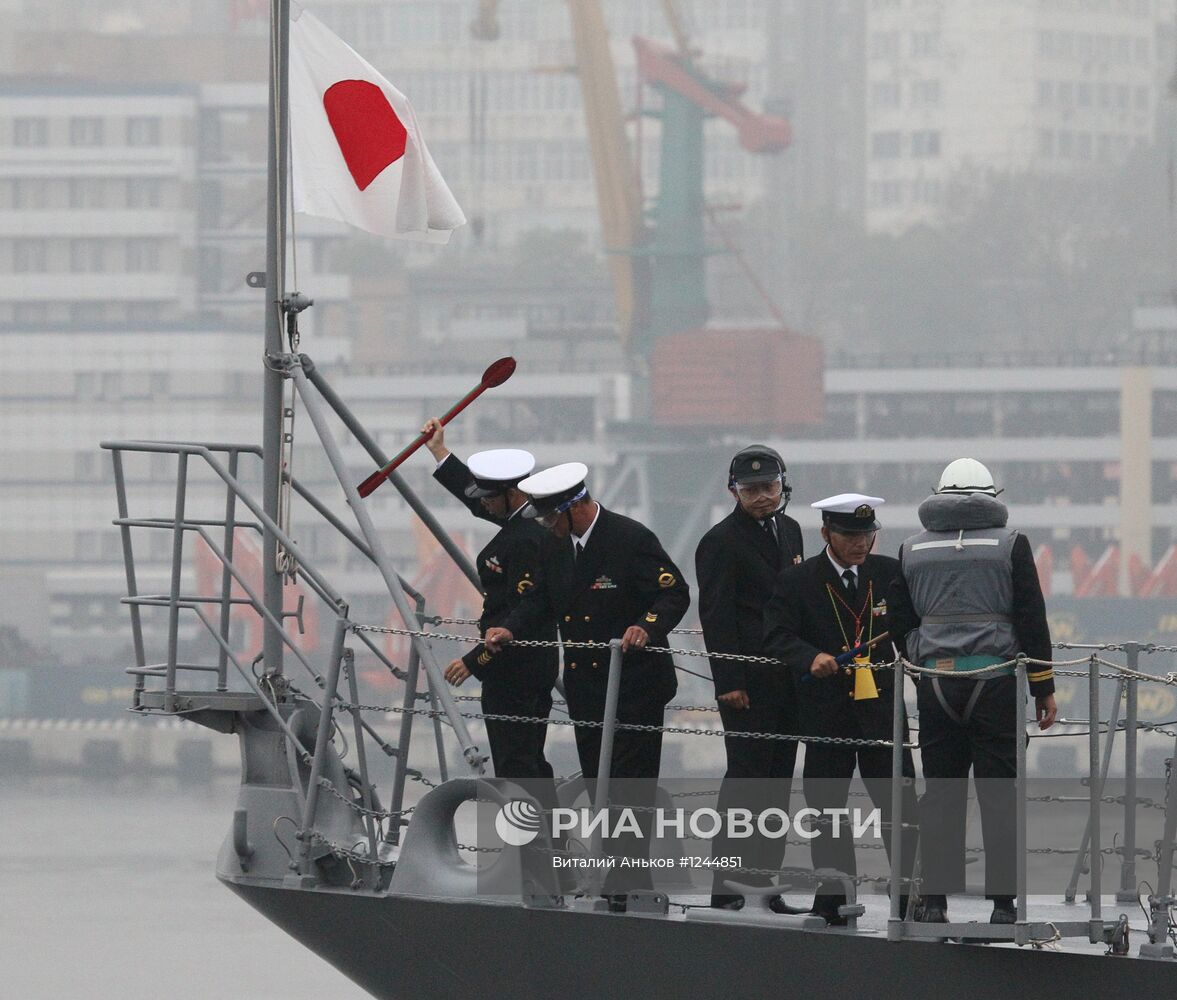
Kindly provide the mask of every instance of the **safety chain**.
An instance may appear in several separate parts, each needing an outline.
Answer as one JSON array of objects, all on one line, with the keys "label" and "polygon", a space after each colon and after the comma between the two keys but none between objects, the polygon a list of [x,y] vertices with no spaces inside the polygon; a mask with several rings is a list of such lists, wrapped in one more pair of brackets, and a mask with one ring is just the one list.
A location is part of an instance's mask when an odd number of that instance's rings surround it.
[{"label": "safety chain", "polygon": [[[664,726],[617,722],[615,728],[634,732],[656,732],[678,735],[694,735],[714,737],[731,737],[827,744],[832,745],[890,748],[893,744],[888,740],[870,740],[845,737],[828,737],[758,732],[744,732]],[[466,719],[514,722],[525,724],[566,726],[590,728],[604,728],[604,721],[560,719],[536,716],[523,716],[501,713],[473,713],[461,712],[461,717]],[[444,716],[442,710],[404,708],[399,706],[356,705],[342,701],[337,707],[344,710],[354,710],[392,714],[413,714],[432,718]],[[917,744],[905,742],[904,747],[914,749]]]},{"label": "safety chain", "polygon": [[414,811],[415,807],[395,811],[389,810],[372,810],[347,797],[337,789],[333,782],[324,777],[319,777],[318,782],[320,787],[325,789],[360,815],[368,816],[381,821],[409,815]]}]

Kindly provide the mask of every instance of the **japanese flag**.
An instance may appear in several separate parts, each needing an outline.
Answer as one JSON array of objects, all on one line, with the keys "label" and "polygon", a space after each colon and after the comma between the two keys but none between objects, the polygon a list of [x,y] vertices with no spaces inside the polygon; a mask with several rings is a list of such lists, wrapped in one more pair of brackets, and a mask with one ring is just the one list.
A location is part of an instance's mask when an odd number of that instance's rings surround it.
[{"label": "japanese flag", "polygon": [[356,52],[307,11],[292,2],[290,33],[290,94],[291,161],[294,211],[339,220],[374,234],[395,238],[438,243],[448,242],[450,232],[465,223],[465,216],[448,188],[425,145],[410,102]]}]

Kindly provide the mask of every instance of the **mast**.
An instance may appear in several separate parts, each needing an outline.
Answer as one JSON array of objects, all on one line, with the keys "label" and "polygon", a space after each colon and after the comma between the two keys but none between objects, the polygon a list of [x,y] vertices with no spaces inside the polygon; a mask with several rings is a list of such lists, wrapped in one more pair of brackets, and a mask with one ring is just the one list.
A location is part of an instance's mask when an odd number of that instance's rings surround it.
[{"label": "mast", "polygon": [[[267,199],[263,416],[262,440],[263,456],[263,509],[273,522],[278,522],[281,483],[282,429],[284,376],[273,360],[284,354],[282,322],[285,270],[285,245],[289,143],[288,138],[289,118],[288,114],[289,0],[271,0]],[[263,603],[275,621],[282,621],[283,599],[283,581],[277,565],[278,540],[270,530],[264,530],[262,547]],[[277,628],[267,620],[264,624],[263,670],[281,674],[283,665],[283,648]]]}]

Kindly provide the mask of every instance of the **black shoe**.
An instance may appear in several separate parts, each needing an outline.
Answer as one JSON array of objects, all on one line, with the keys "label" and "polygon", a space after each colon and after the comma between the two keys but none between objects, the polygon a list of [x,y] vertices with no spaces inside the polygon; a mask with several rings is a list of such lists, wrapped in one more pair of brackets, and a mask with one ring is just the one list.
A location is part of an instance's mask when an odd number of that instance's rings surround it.
[{"label": "black shoe", "polygon": [[1014,924],[1017,920],[1017,912],[1013,897],[998,897],[993,900],[994,906],[989,923],[994,924]]},{"label": "black shoe", "polygon": [[805,914],[811,912],[809,909],[802,907],[795,907],[788,904],[781,895],[776,895],[769,898],[768,903],[768,908],[774,913],[786,915],[794,915]]},{"label": "black shoe", "polygon": [[916,919],[920,922],[929,923],[947,923],[947,904],[946,897],[942,895],[923,896],[921,906],[918,910]]},{"label": "black shoe", "polygon": [[746,901],[742,895],[734,894],[712,894],[710,904],[711,908],[721,909],[733,911],[738,911],[743,909]]},{"label": "black shoe", "polygon": [[608,908],[610,913],[625,913],[627,910],[627,894],[621,893],[619,894],[609,894],[604,897],[608,902]]}]

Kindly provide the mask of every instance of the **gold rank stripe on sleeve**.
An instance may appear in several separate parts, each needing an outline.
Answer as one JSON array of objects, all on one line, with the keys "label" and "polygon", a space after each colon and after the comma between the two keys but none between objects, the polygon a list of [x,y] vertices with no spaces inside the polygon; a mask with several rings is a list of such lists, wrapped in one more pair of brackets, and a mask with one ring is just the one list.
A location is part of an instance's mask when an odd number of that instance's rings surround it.
[{"label": "gold rank stripe on sleeve", "polygon": [[1053,668],[1049,667],[1045,669],[1037,671],[1031,671],[1026,674],[1030,682],[1038,682],[1053,679]]}]

